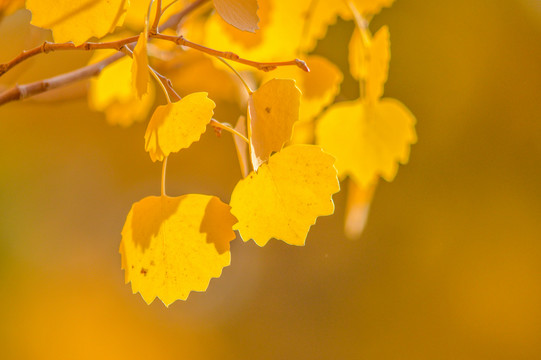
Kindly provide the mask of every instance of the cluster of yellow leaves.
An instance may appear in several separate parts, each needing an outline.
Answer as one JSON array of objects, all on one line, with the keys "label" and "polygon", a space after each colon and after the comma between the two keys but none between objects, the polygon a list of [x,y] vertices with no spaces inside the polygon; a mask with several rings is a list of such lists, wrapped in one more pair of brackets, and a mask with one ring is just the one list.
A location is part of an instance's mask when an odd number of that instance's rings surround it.
[{"label": "cluster of yellow leaves", "polygon": [[372,37],[366,28],[356,29],[350,42],[349,55],[351,75],[360,82],[360,99],[335,104],[325,111],[317,123],[316,130],[317,143],[337,157],[336,167],[342,180],[349,175],[351,183],[346,216],[345,232],[351,238],[358,237],[363,230],[370,202],[379,177],[391,182],[396,175],[399,163],[404,164],[408,162],[411,143],[416,143],[415,118],[402,103],[394,99],[382,99],[384,85],[387,80],[390,56],[389,30],[385,25]]},{"label": "cluster of yellow leaves", "polygon": [[[155,97],[150,64],[165,72],[181,90],[182,100],[171,103],[166,89],[168,104],[156,107],[150,119],[144,136],[145,148],[153,161],[163,161],[165,167],[168,156],[189,147],[198,140],[213,120],[216,103],[210,99],[231,99],[246,107],[246,116],[241,116],[236,125],[235,143],[243,177],[234,189],[229,205],[212,196],[196,194],[168,197],[162,185],[162,195],[147,197],[132,205],[123,229],[120,250],[126,283],[131,282],[133,293],[139,292],[148,304],[158,297],[167,306],[178,299],[185,300],[191,291],[205,291],[211,279],[220,276],[224,267],[230,264],[230,243],[235,237],[234,229],[245,242],[251,239],[261,247],[273,238],[298,246],[304,245],[309,230],[319,216],[330,215],[335,211],[331,196],[340,190],[340,180],[350,177],[346,221],[346,235],[356,238],[363,229],[378,179],[394,180],[399,164],[408,162],[410,145],[416,141],[415,118],[398,100],[382,98],[387,77],[390,57],[389,30],[384,26],[372,37],[365,22],[385,7],[391,6],[394,0],[315,1],[311,0],[212,0],[213,13],[200,12],[185,24],[184,29],[211,48],[234,52],[252,60],[277,61],[299,57],[305,59],[312,71],[308,74],[292,67],[281,67],[271,74],[251,73],[250,80],[259,84],[258,90],[243,96],[231,74],[201,55],[170,45],[160,47],[148,42],[149,15],[155,13],[155,6],[149,11],[149,0],[27,0],[26,5],[32,12],[33,25],[51,29],[56,42],[72,42],[79,44],[93,38],[102,38],[126,22],[126,28],[140,34],[132,58],[124,57],[104,69],[90,84],[89,107],[105,113],[109,122],[124,125],[147,119]],[[352,36],[349,47],[350,73],[360,84],[360,98],[353,101],[334,103],[344,76],[341,70],[327,59],[311,53],[315,46],[339,16],[347,20],[355,19],[359,27]],[[171,8],[179,11],[192,2],[178,0]],[[97,53],[90,62],[100,61],[107,54]],[[12,10],[0,2],[0,11]],[[240,65],[245,74],[254,70]]]},{"label": "cluster of yellow leaves", "polygon": [[[133,292],[140,292],[148,304],[158,296],[167,306],[177,299],[186,299],[191,291],[205,291],[212,277],[219,277],[223,268],[230,263],[229,242],[234,239],[233,230],[237,230],[245,241],[252,239],[262,247],[273,237],[293,245],[303,245],[310,227],[318,216],[329,215],[334,211],[332,195],[340,190],[333,158],[314,145],[295,145],[283,148],[290,138],[293,123],[298,119],[300,93],[292,80],[271,80],[252,95],[248,109],[248,129],[259,129],[248,134],[250,152],[259,154],[252,157],[252,168],[257,169],[238,183],[233,192],[229,206],[214,197],[192,194],[171,198],[162,193],[161,197],[148,197],[133,205],[123,229],[121,246],[122,266],[126,272],[126,282],[131,282]],[[171,154],[188,147],[199,139],[212,118],[215,105],[204,93],[193,93],[176,102],[157,107],[149,123],[145,135],[145,146],[153,161],[163,161]]]}]

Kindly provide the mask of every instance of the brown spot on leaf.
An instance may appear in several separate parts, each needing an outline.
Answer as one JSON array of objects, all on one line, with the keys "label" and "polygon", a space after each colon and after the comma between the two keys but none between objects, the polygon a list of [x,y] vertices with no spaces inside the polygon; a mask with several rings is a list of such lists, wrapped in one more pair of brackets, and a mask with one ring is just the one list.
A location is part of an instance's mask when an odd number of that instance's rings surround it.
[{"label": "brown spot on leaf", "polygon": [[145,277],[147,274],[148,270],[147,269],[141,268],[141,275],[142,273]]},{"label": "brown spot on leaf", "polygon": [[271,112],[271,108],[270,107],[266,107],[265,110],[269,115]]}]

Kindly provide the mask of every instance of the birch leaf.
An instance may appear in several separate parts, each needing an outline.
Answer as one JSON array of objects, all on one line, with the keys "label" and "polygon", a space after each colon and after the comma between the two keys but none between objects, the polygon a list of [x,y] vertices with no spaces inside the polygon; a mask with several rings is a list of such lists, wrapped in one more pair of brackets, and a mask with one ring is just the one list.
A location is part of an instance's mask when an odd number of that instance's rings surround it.
[{"label": "birch leaf", "polygon": [[346,206],[345,221],[344,228],[346,237],[347,237],[351,240],[355,240],[359,238],[364,230],[367,220],[371,202],[377,185],[377,181],[365,188],[359,187],[355,182],[350,179],[349,182]]},{"label": "birch leaf", "polygon": [[316,136],[318,144],[326,151],[336,157],[336,165],[341,179],[348,175],[361,187],[367,187],[373,184],[375,177],[380,176],[389,181],[393,180],[398,169],[398,163],[406,164],[409,158],[410,145],[416,142],[415,123],[415,118],[401,102],[393,99],[384,99],[370,106],[357,101],[338,103],[329,108],[322,116],[316,128]]},{"label": "birch leaf", "polygon": [[250,150],[251,159],[254,170],[258,170],[259,166],[268,160],[272,152],[277,152],[281,150],[284,144],[290,140],[292,131],[293,124],[299,119],[299,112],[301,91],[296,87],[294,80],[288,79],[273,79],[265,84],[252,94],[249,100],[248,109],[248,135],[251,143]]},{"label": "birch leaf", "polygon": [[[135,122],[146,120],[154,100],[155,94],[153,84],[149,82],[149,92],[139,100],[132,85],[131,59],[127,57],[123,57],[105,68],[102,71],[98,76],[91,79],[89,92],[88,96],[90,109],[105,112],[107,121],[112,125],[120,125],[125,127],[129,126]],[[100,60],[101,56],[96,56],[89,62],[93,63]],[[106,54],[99,54],[103,56]]]},{"label": "birch leaf", "polygon": [[271,156],[268,164],[262,164],[257,173],[252,171],[248,177],[240,181],[234,189],[231,200],[231,212],[239,221],[234,227],[240,234],[244,241],[252,239],[260,246],[264,246],[273,237],[291,245],[304,246],[309,227],[314,224],[318,216],[331,215],[334,211],[332,195],[339,191],[339,186],[333,157],[323,152],[319,147],[312,145],[294,145],[285,148],[278,153]]},{"label": "birch leaf", "polygon": [[149,153],[152,161],[161,161],[171,153],[177,152],[184,148],[188,148],[193,143],[199,140],[202,134],[206,131],[206,127],[211,120],[214,113],[215,103],[207,97],[207,93],[201,92],[188,95],[177,102],[159,106],[155,111],[148,125],[145,135],[145,148]]},{"label": "birch leaf", "polygon": [[100,38],[114,31],[116,26],[121,26],[124,20],[126,11],[129,5],[129,0],[26,0],[26,8],[32,12],[32,24],[36,26],[52,30],[55,42],[61,43],[71,41],[78,45],[93,37]]},{"label": "birch leaf", "polygon": [[244,31],[255,32],[258,28],[259,19],[257,14],[258,6],[257,0],[213,0],[214,6],[216,10],[223,20],[240,30]]},{"label": "birch leaf", "polygon": [[305,58],[307,64],[311,72],[306,72],[296,67],[280,67],[268,74],[265,78],[269,79],[272,77],[295,79],[296,85],[302,93],[300,101],[300,116],[299,121],[309,121],[314,119],[324,108],[332,103],[339,92],[343,78],[343,74],[337,66],[327,59],[321,56],[316,55],[312,55]]},{"label": "birch leaf", "polygon": [[[233,136],[238,158],[242,176],[244,178],[248,176],[250,169],[248,150],[248,144],[242,139],[237,136]],[[242,135],[246,136],[246,117],[240,116],[234,129]]]},{"label": "birch leaf", "polygon": [[374,36],[371,40],[369,44],[363,44],[359,30],[355,29],[350,42],[349,49],[349,55],[350,71],[353,77],[363,83],[367,99],[373,102],[382,97],[384,90],[384,85],[388,77],[388,73],[390,57],[390,34],[387,26],[383,26]]},{"label": "birch leaf", "polygon": [[149,67],[147,51],[147,32],[145,31],[140,34],[136,47],[135,45],[133,52],[133,62],[132,67],[133,81],[133,85],[137,95],[140,99],[143,95],[148,93],[149,84],[150,80]]},{"label": "birch leaf", "polygon": [[178,299],[185,301],[191,291],[205,291],[211,279],[220,277],[223,268],[230,264],[230,243],[235,237],[232,227],[237,220],[230,214],[230,208],[215,197],[197,194],[192,194],[179,197],[146,197],[132,206],[122,231],[122,239],[119,250],[122,261],[122,267],[125,271],[125,283],[131,282],[133,294],[139,292],[149,305],[158,296],[167,307]]}]

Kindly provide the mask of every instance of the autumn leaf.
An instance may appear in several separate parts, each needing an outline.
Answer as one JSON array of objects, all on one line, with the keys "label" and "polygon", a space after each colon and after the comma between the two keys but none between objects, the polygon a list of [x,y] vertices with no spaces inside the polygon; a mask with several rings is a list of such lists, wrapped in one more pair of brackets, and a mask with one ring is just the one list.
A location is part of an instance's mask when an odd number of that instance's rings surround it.
[{"label": "autumn leaf", "polygon": [[[236,149],[240,167],[241,173],[243,178],[247,177],[250,171],[249,157],[248,152],[248,144],[242,139],[237,136],[234,136],[234,141]],[[244,116],[240,116],[234,129],[242,135],[246,136],[246,119]]]},{"label": "autumn leaf", "polygon": [[377,185],[377,181],[365,188],[360,187],[350,178],[349,182],[346,206],[344,229],[345,234],[351,241],[359,238],[364,230],[367,220],[371,202]]},{"label": "autumn leaf", "polygon": [[248,107],[248,134],[250,141],[250,149],[251,159],[254,170],[258,170],[259,166],[268,160],[272,152],[277,152],[281,150],[283,146],[291,137],[293,124],[298,120],[301,92],[296,86],[294,80],[288,79],[273,79],[262,86],[250,96]]},{"label": "autumn leaf", "polygon": [[177,299],[186,300],[191,291],[205,291],[211,279],[220,277],[223,268],[230,264],[230,243],[235,237],[232,227],[237,221],[230,213],[230,208],[215,197],[197,194],[191,194],[178,197],[146,197],[132,206],[122,231],[122,239],[119,251],[122,258],[122,267],[125,271],[125,281],[131,283],[133,293],[139,292],[149,305],[158,296],[167,307]]},{"label": "autumn leaf", "polygon": [[409,158],[410,145],[416,142],[415,123],[415,118],[401,102],[393,99],[384,99],[372,105],[368,105],[359,101],[337,103],[327,110],[320,119],[316,128],[317,143],[326,151],[336,157],[336,165],[341,179],[349,174],[360,187],[367,187],[372,185],[376,176],[380,176],[389,182],[393,180],[398,169],[398,163],[406,164]]},{"label": "autumn leaf", "polygon": [[214,113],[215,103],[207,97],[207,93],[202,92],[191,94],[174,103],[160,106],[156,109],[148,125],[145,135],[145,148],[149,153],[152,161],[161,161],[171,153],[177,152],[182,149],[187,148],[194,142],[198,141],[201,135],[205,132],[207,124],[210,122]]},{"label": "autumn leaf", "polygon": [[141,98],[144,94],[148,93],[148,89],[150,80],[149,68],[147,50],[147,32],[145,31],[140,34],[136,47],[135,45],[133,52],[133,63],[132,67],[133,81],[133,86],[135,90],[138,97]]},{"label": "autumn leaf", "polygon": [[[120,125],[126,127],[138,121],[146,120],[151,107],[154,101],[155,94],[153,84],[149,82],[149,92],[140,99],[138,98],[132,85],[132,60],[127,57],[123,57],[102,70],[98,77],[92,78],[88,96],[89,107],[95,110],[105,112],[107,121],[112,125]],[[97,56],[92,59],[91,63],[99,61],[105,55],[101,53],[101,56]]]},{"label": "autumn leaf", "polygon": [[374,15],[380,12],[382,8],[391,6],[395,0],[351,0],[357,11],[364,15]]},{"label": "autumn leaf", "polygon": [[93,37],[101,38],[107,34],[114,31],[116,26],[122,25],[129,2],[128,0],[61,0],[26,0],[26,8],[32,12],[32,24],[36,26],[52,30],[55,41],[60,43],[72,41],[77,45],[82,43]]},{"label": "autumn leaf", "polygon": [[292,245],[303,246],[310,226],[314,224],[318,216],[331,215],[334,211],[334,205],[332,201],[332,195],[339,191],[339,185],[333,164],[335,159],[322,151],[319,147],[312,145],[293,145],[283,149],[278,153],[271,156],[268,164],[263,164],[257,172],[250,173],[248,177],[240,181],[233,191],[230,204],[232,213],[239,221],[234,227],[240,234],[244,241],[252,239],[260,246],[264,246],[272,237]]},{"label": "autumn leaf", "polygon": [[263,78],[269,80],[272,78],[295,79],[296,85],[302,93],[300,101],[299,121],[309,121],[314,119],[324,108],[332,103],[339,92],[343,78],[343,74],[337,66],[327,59],[321,56],[315,55],[311,55],[305,58],[306,63],[310,69],[310,72],[303,71],[296,67],[281,67],[269,73]]},{"label": "autumn leaf", "polygon": [[23,0],[0,0],[0,21],[5,16],[9,15],[13,13],[17,10],[24,7],[25,1]]},{"label": "autumn leaf", "polygon": [[390,48],[389,31],[387,26],[383,26],[374,36],[372,39],[367,39],[368,44],[365,44],[361,37],[360,31],[356,28],[350,41],[349,50],[349,56],[350,70],[352,75],[355,79],[360,80],[364,91],[365,98],[372,102],[376,101],[383,95],[385,82],[387,81],[390,57]]},{"label": "autumn leaf", "polygon": [[255,32],[258,28],[259,19],[257,14],[258,6],[257,0],[213,0],[214,7],[223,20],[240,30],[244,31]]}]

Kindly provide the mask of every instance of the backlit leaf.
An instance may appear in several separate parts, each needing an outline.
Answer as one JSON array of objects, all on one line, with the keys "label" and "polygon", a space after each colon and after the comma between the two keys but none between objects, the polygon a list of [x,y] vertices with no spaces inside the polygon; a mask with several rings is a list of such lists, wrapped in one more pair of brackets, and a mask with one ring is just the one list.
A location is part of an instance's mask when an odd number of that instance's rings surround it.
[{"label": "backlit leaf", "polygon": [[299,119],[299,110],[301,93],[295,84],[295,81],[290,79],[273,79],[262,86],[254,93],[249,100],[248,109],[248,133],[251,143],[250,155],[254,170],[257,170],[260,165],[268,160],[272,152],[277,152],[281,150],[283,145],[291,138],[293,124]]},{"label": "backlit leaf", "polygon": [[213,0],[214,6],[221,17],[229,24],[243,31],[255,32],[258,28],[258,23],[259,19],[257,14],[258,6],[257,0]]},{"label": "backlit leaf", "polygon": [[[240,167],[242,175],[244,179],[249,174],[250,170],[249,158],[248,149],[248,144],[242,139],[237,136],[234,136],[234,141],[236,149]],[[246,136],[246,119],[244,116],[240,116],[234,129],[242,135]]]},{"label": "backlit leaf", "polygon": [[167,307],[178,299],[185,301],[191,291],[205,291],[211,279],[220,277],[224,267],[230,264],[230,243],[235,237],[232,227],[237,221],[230,213],[230,208],[215,197],[197,194],[192,194],[179,197],[146,197],[132,206],[122,231],[122,239],[119,251],[122,258],[122,267],[125,271],[125,281],[131,283],[133,293],[139,292],[149,305],[158,296]]},{"label": "backlit leaf", "polygon": [[351,178],[349,180],[344,229],[346,235],[351,241],[359,238],[364,230],[368,216],[370,206],[375,190],[377,182],[375,182],[367,188],[360,188]]},{"label": "backlit leaf", "polygon": [[140,98],[145,94],[148,93],[148,89],[150,80],[149,68],[147,50],[147,32],[145,31],[140,34],[136,47],[135,45],[133,52],[133,63],[132,67],[133,81],[133,85],[136,91],[137,96]]},{"label": "backlit leaf", "polygon": [[128,0],[27,0],[26,6],[32,13],[32,24],[36,26],[52,30],[55,42],[67,42],[72,41],[77,45],[82,43],[93,37],[101,38],[107,34],[114,31],[116,26],[122,25],[129,2]]},{"label": "backlit leaf", "polygon": [[294,145],[285,148],[271,157],[268,164],[262,164],[257,173],[252,171],[248,177],[240,181],[234,189],[231,199],[231,212],[239,221],[234,227],[240,234],[244,241],[252,239],[260,246],[264,246],[273,237],[292,245],[303,246],[310,226],[314,224],[318,216],[331,215],[334,211],[334,206],[331,195],[339,191],[339,185],[336,174],[333,157],[323,152],[319,147],[312,145]]},{"label": "backlit leaf", "polygon": [[359,101],[338,103],[329,108],[321,117],[316,129],[316,136],[318,144],[322,146],[324,150],[336,157],[336,165],[341,179],[348,175],[361,187],[367,187],[373,184],[376,176],[380,176],[389,182],[393,180],[398,169],[398,163],[406,164],[409,158],[410,145],[416,142],[415,123],[415,118],[403,104],[393,99],[384,99],[372,106],[364,104]]},{"label": "backlit leaf", "polygon": [[355,29],[349,45],[349,56],[350,70],[353,77],[361,81],[365,93],[365,97],[370,101],[376,101],[383,95],[385,82],[387,82],[390,57],[390,48],[389,31],[387,26],[383,26],[374,36],[368,45],[363,43],[359,30]]},{"label": "backlit leaf", "polygon": [[210,122],[214,113],[215,103],[207,97],[207,93],[201,92],[188,95],[177,102],[159,106],[155,111],[148,125],[145,135],[145,148],[149,153],[152,161],[161,161],[171,153],[179,152],[182,149],[187,148],[194,142],[198,141],[201,135],[205,132],[207,124]]},{"label": "backlit leaf", "polygon": [[[144,120],[148,118],[148,114],[153,103],[155,94],[153,84],[149,83],[149,92],[139,100],[132,85],[132,60],[128,57],[124,57],[103,69],[99,76],[92,78],[88,96],[90,108],[99,111],[105,112],[107,121],[112,125],[128,126],[135,122]],[[101,60],[100,57],[94,57],[91,63]]]},{"label": "backlit leaf", "polygon": [[391,6],[395,0],[352,0],[354,5],[361,14],[365,15],[369,14],[370,15],[374,15],[380,12],[382,8]]},{"label": "backlit leaf", "polygon": [[314,119],[324,108],[332,103],[340,90],[340,85],[343,79],[343,75],[339,68],[327,59],[317,55],[312,55],[304,58],[311,72],[306,72],[296,67],[281,67],[269,73],[265,78],[269,79],[273,77],[296,80],[296,85],[302,93],[300,101],[300,121],[308,121]]}]

